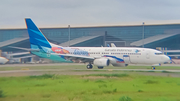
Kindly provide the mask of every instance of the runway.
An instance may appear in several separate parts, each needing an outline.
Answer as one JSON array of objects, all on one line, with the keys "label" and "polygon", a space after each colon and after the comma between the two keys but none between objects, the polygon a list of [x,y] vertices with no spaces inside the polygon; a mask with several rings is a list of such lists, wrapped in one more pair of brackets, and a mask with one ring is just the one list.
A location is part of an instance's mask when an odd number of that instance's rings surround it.
[{"label": "runway", "polygon": [[[2,67],[22,67],[26,66],[30,67],[35,66],[56,66],[69,65],[88,65],[84,63],[56,63],[42,64],[38,64],[30,63],[28,64],[8,64],[0,65],[0,69]],[[160,66],[175,66],[178,67],[176,66],[180,67],[180,64],[163,64]],[[129,64],[129,66],[151,66],[151,65],[137,64]]]},{"label": "runway", "polygon": [[0,76],[23,76],[36,75],[40,75],[48,73],[52,74],[65,75],[84,75],[88,74],[103,73],[120,73],[125,72],[129,73],[133,72],[137,73],[138,72],[142,73],[140,72],[149,73],[147,72],[152,73],[156,73],[154,72],[159,73],[180,73],[180,70],[158,70],[142,69],[88,69],[90,70],[86,69],[43,69],[45,70],[41,69],[43,70],[14,70],[4,71],[0,71]]},{"label": "runway", "polygon": [[180,71],[180,70],[157,70],[143,69],[46,69],[44,70],[16,70],[4,71],[0,71],[0,73],[16,73],[31,72],[47,72],[47,71],[51,72],[51,71],[53,72],[68,71],[66,70],[71,71],[128,71],[132,72],[130,71],[139,72],[174,72],[179,73]]},{"label": "runway", "polygon": [[[109,71],[129,71],[142,72],[180,72],[180,70],[157,70],[143,69],[93,69],[94,72],[94,70],[97,71],[102,71],[100,70]],[[74,69],[77,70],[85,70],[83,69]]]},{"label": "runway", "polygon": [[99,73],[135,73],[140,74],[163,75],[171,74],[180,77],[180,66],[178,65],[169,65],[172,67],[166,67],[170,64],[167,65],[164,65],[160,67],[157,67],[157,70],[153,70],[152,71],[151,66],[145,66],[139,65],[141,66],[136,65],[127,67],[115,67],[109,66],[111,67],[106,67],[103,69],[97,69],[94,65],[94,68],[92,69],[86,69],[86,64],[70,63],[72,64],[66,63],[58,63],[56,64],[13,64],[1,65],[0,68],[0,75],[1,77],[6,76],[25,76],[36,75],[49,74],[66,75],[85,75]]}]

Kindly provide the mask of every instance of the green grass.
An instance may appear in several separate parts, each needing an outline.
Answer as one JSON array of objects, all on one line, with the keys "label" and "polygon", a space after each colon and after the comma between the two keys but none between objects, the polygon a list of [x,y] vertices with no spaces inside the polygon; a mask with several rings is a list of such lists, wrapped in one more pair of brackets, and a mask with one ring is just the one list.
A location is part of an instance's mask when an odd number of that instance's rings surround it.
[{"label": "green grass", "polygon": [[24,68],[28,68],[30,70],[45,69],[73,69],[86,68],[86,66],[84,65],[54,65],[50,66],[52,65],[46,65],[48,66],[44,65],[45,66],[39,65],[40,66],[37,65],[33,66],[33,64],[28,66],[22,66],[24,65],[20,66],[15,67],[13,66],[5,67],[7,66],[3,67],[3,65],[0,69],[0,71],[16,70],[20,70]]},{"label": "green grass", "polygon": [[87,76],[100,76],[109,77],[107,78],[112,77],[125,77],[130,75],[127,74],[91,74]]},{"label": "green grass", "polygon": [[134,74],[122,74],[103,74],[81,75],[58,75],[46,74],[38,76],[15,77],[0,77],[0,90],[0,94],[4,97],[0,97],[0,101],[180,101],[179,93],[180,94],[180,78],[167,77],[151,76],[147,76]]}]

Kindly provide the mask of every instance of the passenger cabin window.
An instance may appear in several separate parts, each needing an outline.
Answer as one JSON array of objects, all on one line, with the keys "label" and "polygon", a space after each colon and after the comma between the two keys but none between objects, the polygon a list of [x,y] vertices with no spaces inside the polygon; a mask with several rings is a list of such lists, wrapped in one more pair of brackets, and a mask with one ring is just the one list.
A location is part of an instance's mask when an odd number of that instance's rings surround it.
[{"label": "passenger cabin window", "polygon": [[155,55],[165,55],[162,53],[155,53]]}]

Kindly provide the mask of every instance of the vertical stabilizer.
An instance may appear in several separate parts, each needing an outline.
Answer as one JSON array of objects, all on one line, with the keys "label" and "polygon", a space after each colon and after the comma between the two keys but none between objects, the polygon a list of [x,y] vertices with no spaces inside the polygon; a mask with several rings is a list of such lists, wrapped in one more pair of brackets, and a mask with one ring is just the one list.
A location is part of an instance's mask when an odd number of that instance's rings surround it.
[{"label": "vertical stabilizer", "polygon": [[43,34],[37,27],[34,23],[30,18],[25,18],[25,20],[29,36],[30,44],[31,44],[31,48],[36,48],[40,46],[40,47],[44,47],[51,48],[51,46],[49,42],[45,36]]}]

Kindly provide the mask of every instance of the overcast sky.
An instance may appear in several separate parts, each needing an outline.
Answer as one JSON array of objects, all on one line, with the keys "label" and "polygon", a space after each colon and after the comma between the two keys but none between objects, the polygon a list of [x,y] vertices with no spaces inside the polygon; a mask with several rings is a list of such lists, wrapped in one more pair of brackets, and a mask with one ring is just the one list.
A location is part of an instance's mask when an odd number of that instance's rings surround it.
[{"label": "overcast sky", "polygon": [[174,23],[180,23],[180,0],[0,0],[0,29],[5,28],[25,28],[24,18],[28,17],[32,19],[38,27],[60,27],[64,26],[65,28],[69,24],[72,26],[88,26],[109,25],[120,25],[128,23],[133,24],[142,24],[142,22],[157,22],[161,21],[165,22],[168,21]]}]

